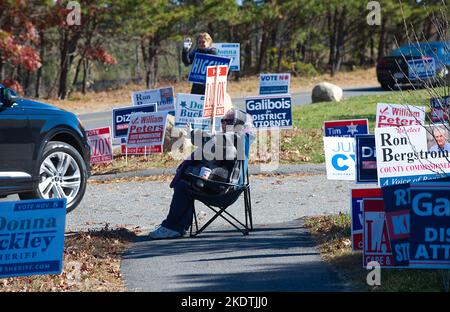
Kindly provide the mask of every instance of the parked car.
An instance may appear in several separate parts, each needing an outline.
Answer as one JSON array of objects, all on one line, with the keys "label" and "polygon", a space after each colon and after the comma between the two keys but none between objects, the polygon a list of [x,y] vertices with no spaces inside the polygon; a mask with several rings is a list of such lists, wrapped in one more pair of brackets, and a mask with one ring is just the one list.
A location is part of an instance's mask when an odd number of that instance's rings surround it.
[{"label": "parked car", "polygon": [[85,131],[76,115],[47,104],[37,102],[17,97],[15,92],[0,85],[0,197],[5,197],[12,194],[18,194],[21,199],[33,199],[66,198],[68,212],[74,209],[81,201],[85,193],[87,181],[90,175],[90,149]]},{"label": "parked car", "polygon": [[[383,89],[388,90],[393,89],[396,85],[409,84],[407,85],[416,84],[424,85],[427,84],[435,84],[439,83],[442,85],[448,84],[450,65],[450,42],[428,42],[422,43],[404,45],[392,51],[389,55],[382,58],[376,66],[377,78]],[[408,63],[414,63],[418,66],[425,64],[429,64],[434,60],[435,68],[434,74],[425,75],[419,78],[415,77]]]}]

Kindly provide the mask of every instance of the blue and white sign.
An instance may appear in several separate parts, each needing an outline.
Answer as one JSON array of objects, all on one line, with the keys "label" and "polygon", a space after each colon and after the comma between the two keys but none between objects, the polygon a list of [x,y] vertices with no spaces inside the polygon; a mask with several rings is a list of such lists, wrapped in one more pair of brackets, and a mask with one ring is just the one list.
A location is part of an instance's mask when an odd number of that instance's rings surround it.
[{"label": "blue and white sign", "polygon": [[50,199],[48,200],[36,200],[13,202],[4,202],[0,203],[0,278],[16,276],[24,276],[46,274],[58,274],[62,272],[62,266],[64,247],[65,219],[66,219],[66,199]]},{"label": "blue and white sign", "polygon": [[132,93],[132,102],[134,106],[137,106],[153,104],[157,104],[157,112],[166,111],[174,111],[174,96],[173,87],[166,87],[157,89],[140,91]]},{"label": "blue and white sign", "polygon": [[253,119],[253,123],[256,128],[263,129],[279,128],[288,129],[292,129],[292,112],[291,95],[285,94],[286,95],[272,96],[266,96],[250,97],[246,98],[246,112],[251,115]]},{"label": "blue and white sign", "polygon": [[126,107],[121,108],[113,109],[112,113],[113,133],[114,138],[124,138],[126,139],[128,131],[128,125],[130,120],[130,116],[134,113],[147,113],[156,112],[157,108],[156,104],[151,104],[149,105],[145,105]]},{"label": "blue and white sign", "polygon": [[450,183],[427,182],[423,183],[412,184],[410,189],[411,203],[411,211],[410,254],[410,268],[445,269],[450,269]]},{"label": "blue and white sign", "polygon": [[355,160],[355,139],[346,137],[323,137],[324,142],[325,158],[327,175],[327,179],[332,180],[344,180],[355,181],[355,169],[356,165]]},{"label": "blue and white sign", "polygon": [[377,169],[376,156],[375,135],[364,134],[355,136],[356,148],[356,183],[378,183]]},{"label": "blue and white sign", "polygon": [[289,93],[289,89],[291,76],[290,73],[283,73],[281,74],[260,74],[260,84],[259,93],[260,95],[281,94],[285,94]]},{"label": "blue and white sign", "polygon": [[230,69],[232,71],[240,71],[240,43],[213,43],[213,47],[216,48],[218,57],[219,56],[227,57],[231,58]]},{"label": "blue and white sign", "polygon": [[226,57],[222,57],[208,54],[196,53],[192,65],[191,70],[188,77],[188,81],[194,83],[206,84],[206,75],[207,67],[210,66],[223,65],[230,66],[231,58]]},{"label": "blue and white sign", "polygon": [[[187,94],[182,94],[180,93],[176,95],[175,123],[175,127],[180,127],[185,126],[190,123],[202,123],[203,110],[205,95]],[[210,122],[210,117],[204,120]]]},{"label": "blue and white sign", "polygon": [[436,76],[436,73],[435,62],[434,58],[423,58],[425,59],[420,59],[408,60],[408,75],[410,80],[412,81],[432,78]]}]

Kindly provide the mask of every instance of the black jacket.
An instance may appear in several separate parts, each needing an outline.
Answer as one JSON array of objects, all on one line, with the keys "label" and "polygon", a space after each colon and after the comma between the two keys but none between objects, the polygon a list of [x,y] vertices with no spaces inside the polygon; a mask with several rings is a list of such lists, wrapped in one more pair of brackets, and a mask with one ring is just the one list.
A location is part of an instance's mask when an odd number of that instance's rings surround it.
[{"label": "black jacket", "polygon": [[[191,50],[184,48],[182,51],[182,60],[186,67],[192,64],[196,53],[208,54],[217,55],[217,50],[214,48],[203,49],[199,49]],[[203,84],[193,83],[191,90],[191,94],[197,94],[204,95],[205,93],[205,85]]]}]

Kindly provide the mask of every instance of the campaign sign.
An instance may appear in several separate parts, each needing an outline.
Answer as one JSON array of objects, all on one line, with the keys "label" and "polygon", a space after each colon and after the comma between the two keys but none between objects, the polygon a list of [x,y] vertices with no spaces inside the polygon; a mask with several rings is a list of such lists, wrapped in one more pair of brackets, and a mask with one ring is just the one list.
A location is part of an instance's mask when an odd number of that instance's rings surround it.
[{"label": "campaign sign", "polygon": [[66,212],[66,199],[51,199],[47,200],[35,200],[12,202],[0,202],[0,278],[47,274],[60,274],[62,270],[63,255]]},{"label": "campaign sign", "polygon": [[383,127],[407,126],[418,125],[423,125],[425,121],[425,107],[421,106],[403,105],[398,104],[394,104],[378,103],[377,105],[376,128]]},{"label": "campaign sign", "polygon": [[253,123],[256,128],[263,129],[277,128],[292,129],[292,114],[291,95],[287,94],[285,95],[250,97],[246,98],[246,112],[251,115],[253,119]]},{"label": "campaign sign", "polygon": [[146,105],[151,104],[157,104],[157,111],[174,111],[174,94],[173,87],[166,87],[157,89],[140,91],[132,93],[132,102],[134,106]]},{"label": "campaign sign", "polygon": [[149,113],[156,112],[157,108],[156,104],[150,104],[148,105],[144,105],[127,107],[121,108],[113,109],[112,114],[113,130],[113,134],[114,138],[127,138],[128,126],[130,119],[131,114],[141,112]]},{"label": "campaign sign", "polygon": [[207,75],[204,100],[203,113],[204,118],[215,116],[225,116],[225,97],[227,85],[227,76],[228,66],[207,66]]},{"label": "campaign sign", "polygon": [[240,43],[213,43],[212,47],[216,48],[218,57],[219,56],[227,57],[231,58],[230,69],[232,71],[240,71]]},{"label": "campaign sign", "polygon": [[450,110],[449,111],[450,103],[450,96],[444,96],[446,97],[432,98],[430,100],[430,105],[431,111],[430,118],[432,122],[444,122],[449,120],[449,116]]},{"label": "campaign sign", "polygon": [[340,137],[323,137],[324,143],[327,179],[332,180],[344,180],[355,181],[355,142],[354,138]]},{"label": "campaign sign", "polygon": [[133,147],[138,147],[158,145],[162,145],[164,141],[165,131],[166,126],[167,112],[160,112],[156,113],[133,113],[130,118],[129,128],[127,137],[127,141],[126,145],[128,148]]},{"label": "campaign sign", "polygon": [[113,160],[112,144],[111,139],[111,134],[110,127],[105,127],[103,128],[99,128],[88,130],[86,131],[88,142],[90,146],[91,150],[91,154],[90,163],[93,164],[97,164],[109,162]]},{"label": "campaign sign", "polygon": [[355,119],[353,120],[326,121],[324,123],[324,136],[331,137],[354,137],[359,134],[369,134],[368,123],[368,119]]},{"label": "campaign sign", "polygon": [[381,267],[394,267],[394,262],[390,240],[385,219],[384,203],[383,199],[364,199],[363,204],[364,218],[363,231],[364,235],[363,242],[364,247],[363,252],[363,266],[367,267],[368,263],[375,261],[379,263]]},{"label": "campaign sign", "polygon": [[163,151],[163,146],[161,145],[149,146],[137,147],[133,147],[127,148],[125,144],[121,144],[121,153],[124,155],[147,155],[155,153],[162,153]]},{"label": "campaign sign", "polygon": [[423,126],[411,126],[407,127],[397,127],[375,128],[376,154],[378,181],[378,185],[382,187],[392,185],[396,185],[437,179],[450,172],[449,151],[437,149],[434,140],[430,139],[430,148],[428,142],[427,135],[429,130]]},{"label": "campaign sign", "polygon": [[363,201],[366,199],[370,199],[372,198],[377,199],[381,198],[381,188],[367,188],[365,189],[351,189],[351,228],[352,252],[363,251],[363,217]]},{"label": "campaign sign", "polygon": [[[175,119],[175,126],[180,127],[185,126],[190,123],[200,123],[198,120],[203,118],[203,111],[205,96],[203,95],[190,94],[186,94],[178,93],[176,96]],[[210,118],[204,120],[210,122]]]},{"label": "campaign sign", "polygon": [[409,250],[410,246],[409,242],[410,232],[410,184],[404,184],[400,185],[382,187],[382,192],[385,208],[387,226],[394,258],[394,265],[397,267],[409,267]]},{"label": "campaign sign", "polygon": [[377,173],[376,154],[375,137],[374,135],[366,134],[361,135],[355,135],[356,151],[356,183],[377,183],[378,180]]},{"label": "campaign sign", "polygon": [[259,95],[281,94],[285,94],[289,93],[289,89],[291,76],[290,73],[285,73],[283,74],[260,74],[260,79],[259,84],[260,82]]},{"label": "campaign sign", "polygon": [[188,81],[194,83],[206,84],[206,79],[207,67],[210,66],[223,65],[230,66],[231,59],[227,57],[222,57],[208,54],[196,53],[193,61],[191,70],[188,77]]},{"label": "campaign sign", "polygon": [[450,183],[436,182],[422,183],[412,184],[410,189],[411,203],[411,222],[410,245],[410,268],[443,269],[450,269]]},{"label": "campaign sign", "polygon": [[411,81],[426,79],[432,78],[436,76],[436,73],[435,62],[434,58],[427,58],[425,59],[421,58],[423,59],[419,59],[409,60],[407,61],[408,65],[408,76]]}]

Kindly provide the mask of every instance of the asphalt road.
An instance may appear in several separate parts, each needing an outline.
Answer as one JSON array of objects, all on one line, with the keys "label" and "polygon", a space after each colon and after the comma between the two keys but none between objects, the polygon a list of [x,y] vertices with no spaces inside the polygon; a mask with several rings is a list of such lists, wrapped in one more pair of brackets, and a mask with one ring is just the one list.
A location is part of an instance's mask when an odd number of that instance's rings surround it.
[{"label": "asphalt road", "polygon": [[[111,126],[112,122],[112,114],[110,110],[106,112],[102,112],[85,114],[80,114],[79,116],[83,123],[86,129],[91,129],[100,127]],[[393,91],[385,91],[378,87],[362,87],[358,88],[352,88],[344,89],[344,97],[347,98],[356,96],[369,95],[375,95],[384,94]],[[294,106],[298,106],[311,104],[311,92],[300,92],[298,93],[292,93],[292,102]],[[245,109],[245,105],[244,98],[233,98],[232,100],[235,107],[241,109]],[[122,106],[128,106],[131,104],[125,104]]]}]

